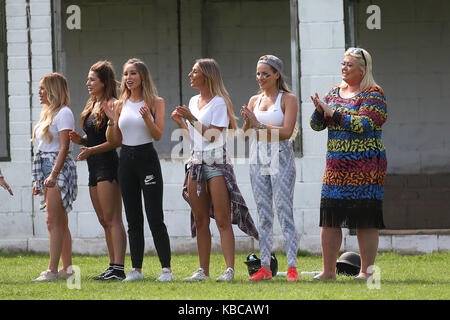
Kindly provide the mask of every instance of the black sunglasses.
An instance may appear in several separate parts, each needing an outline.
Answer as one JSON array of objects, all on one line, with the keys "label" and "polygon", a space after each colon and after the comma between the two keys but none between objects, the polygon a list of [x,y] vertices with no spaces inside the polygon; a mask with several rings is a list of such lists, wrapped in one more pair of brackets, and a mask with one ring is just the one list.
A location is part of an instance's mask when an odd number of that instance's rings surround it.
[{"label": "black sunglasses", "polygon": [[361,55],[364,61],[366,67],[367,65],[367,61],[364,54],[363,50],[359,48],[350,48],[352,51],[352,53],[359,54]]}]

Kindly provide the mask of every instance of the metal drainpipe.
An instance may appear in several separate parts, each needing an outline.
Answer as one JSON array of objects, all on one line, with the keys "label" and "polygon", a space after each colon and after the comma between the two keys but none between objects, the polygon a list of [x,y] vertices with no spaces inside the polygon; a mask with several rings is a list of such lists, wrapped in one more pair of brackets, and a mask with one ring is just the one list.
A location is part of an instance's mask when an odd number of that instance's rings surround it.
[{"label": "metal drainpipe", "polygon": [[[31,38],[31,25],[30,0],[26,0],[26,7],[27,29],[28,51],[28,61],[29,83],[28,89],[29,91],[29,103],[30,109],[29,107],[30,123],[30,136],[32,135],[33,129],[33,116],[32,109],[33,103],[32,98],[33,94],[32,83],[33,78],[32,77],[32,61]],[[35,235],[35,220],[34,199],[33,195],[31,200],[32,204],[31,211],[33,238]],[[33,146],[33,142],[30,142],[31,158],[32,160],[34,156]]]}]

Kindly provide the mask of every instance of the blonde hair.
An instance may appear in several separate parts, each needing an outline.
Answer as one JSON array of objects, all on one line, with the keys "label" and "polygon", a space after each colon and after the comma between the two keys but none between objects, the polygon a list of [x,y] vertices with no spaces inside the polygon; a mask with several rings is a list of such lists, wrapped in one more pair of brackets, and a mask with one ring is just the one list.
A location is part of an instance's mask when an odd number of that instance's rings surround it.
[{"label": "blonde hair", "polygon": [[[153,103],[158,97],[158,93],[153,81],[149,70],[145,63],[141,60],[136,58],[131,58],[124,64],[123,69],[129,64],[133,64],[136,68],[139,74],[141,79],[142,93],[146,104],[150,108]],[[120,87],[121,91],[119,101],[119,105],[122,107],[125,102],[131,95],[131,91],[126,85],[124,78],[123,73]]]},{"label": "blonde hair", "polygon": [[[85,130],[84,123],[86,117],[91,113],[95,115],[95,126],[97,131],[106,123],[107,119],[106,115],[102,108],[102,102],[108,101],[112,98],[117,98],[117,83],[115,79],[115,74],[113,66],[110,62],[105,60],[106,61],[99,61],[90,67],[90,71],[95,72],[100,81],[104,84],[103,92],[101,96],[98,101],[96,99],[96,97],[92,96],[89,98],[80,116],[80,123],[81,127]],[[99,102],[100,102],[95,109],[94,107],[96,102]]]},{"label": "blonde hair", "polygon": [[40,118],[33,131],[32,140],[33,142],[36,138],[36,134],[38,127],[41,130],[43,139],[51,143],[53,139],[53,135],[49,132],[49,128],[55,117],[62,107],[70,105],[69,91],[66,79],[64,76],[58,73],[51,73],[43,76],[40,83],[47,94],[47,98],[49,105],[45,104],[42,109],[40,114]]},{"label": "blonde hair", "polygon": [[[380,87],[375,81],[372,72],[372,58],[370,54],[367,50],[360,48],[350,48],[345,52],[344,56],[351,56],[357,60],[360,68],[363,73],[363,77],[360,83],[360,91],[364,91],[369,88],[375,86]],[[341,88],[345,88],[349,85],[343,80],[339,86]]]},{"label": "blonde hair", "polygon": [[[277,88],[278,90],[282,90],[289,93],[291,91],[285,80],[285,76],[283,75],[281,71],[276,70],[272,65],[268,64],[274,73],[279,72],[280,74],[279,78],[277,80]],[[258,61],[263,60],[263,61],[268,60],[268,58],[265,54],[258,59]],[[261,91],[263,90],[259,90],[259,93],[263,92]]]},{"label": "blonde hair", "polygon": [[233,105],[230,98],[229,94],[224,85],[222,78],[220,69],[218,63],[214,59],[210,58],[197,59],[196,62],[206,79],[206,82],[209,90],[214,96],[216,95],[224,99],[227,107],[227,112],[230,122],[228,128],[237,129],[236,117],[234,112]]}]

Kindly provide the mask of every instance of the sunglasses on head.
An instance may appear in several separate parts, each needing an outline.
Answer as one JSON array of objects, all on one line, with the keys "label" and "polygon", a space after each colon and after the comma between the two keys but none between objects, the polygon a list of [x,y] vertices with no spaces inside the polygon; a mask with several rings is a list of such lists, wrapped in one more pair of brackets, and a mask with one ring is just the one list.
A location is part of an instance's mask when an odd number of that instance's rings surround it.
[{"label": "sunglasses on head", "polygon": [[360,54],[362,57],[364,61],[366,67],[367,65],[367,61],[364,54],[363,50],[359,48],[349,48],[353,51],[350,51],[355,54]]}]

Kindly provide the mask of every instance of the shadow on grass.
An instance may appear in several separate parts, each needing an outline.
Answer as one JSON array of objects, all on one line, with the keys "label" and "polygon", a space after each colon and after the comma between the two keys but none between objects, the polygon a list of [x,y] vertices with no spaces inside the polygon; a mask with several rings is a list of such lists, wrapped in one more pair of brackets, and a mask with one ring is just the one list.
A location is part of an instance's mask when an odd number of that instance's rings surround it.
[{"label": "shadow on grass", "polygon": [[[397,280],[393,279],[387,279],[385,280],[381,279],[379,284],[396,285],[430,285],[434,284],[439,285],[450,285],[450,281],[432,280],[408,279]],[[330,280],[314,281],[310,281],[306,280],[306,282],[314,285],[323,284],[338,285],[342,286],[353,285],[357,286],[362,285],[367,285],[367,281],[357,280],[353,280],[353,278],[346,279]],[[305,282],[303,279],[299,282]]]},{"label": "shadow on grass", "polygon": [[316,254],[301,250],[298,250],[297,255],[297,257],[320,257],[321,255]]}]

